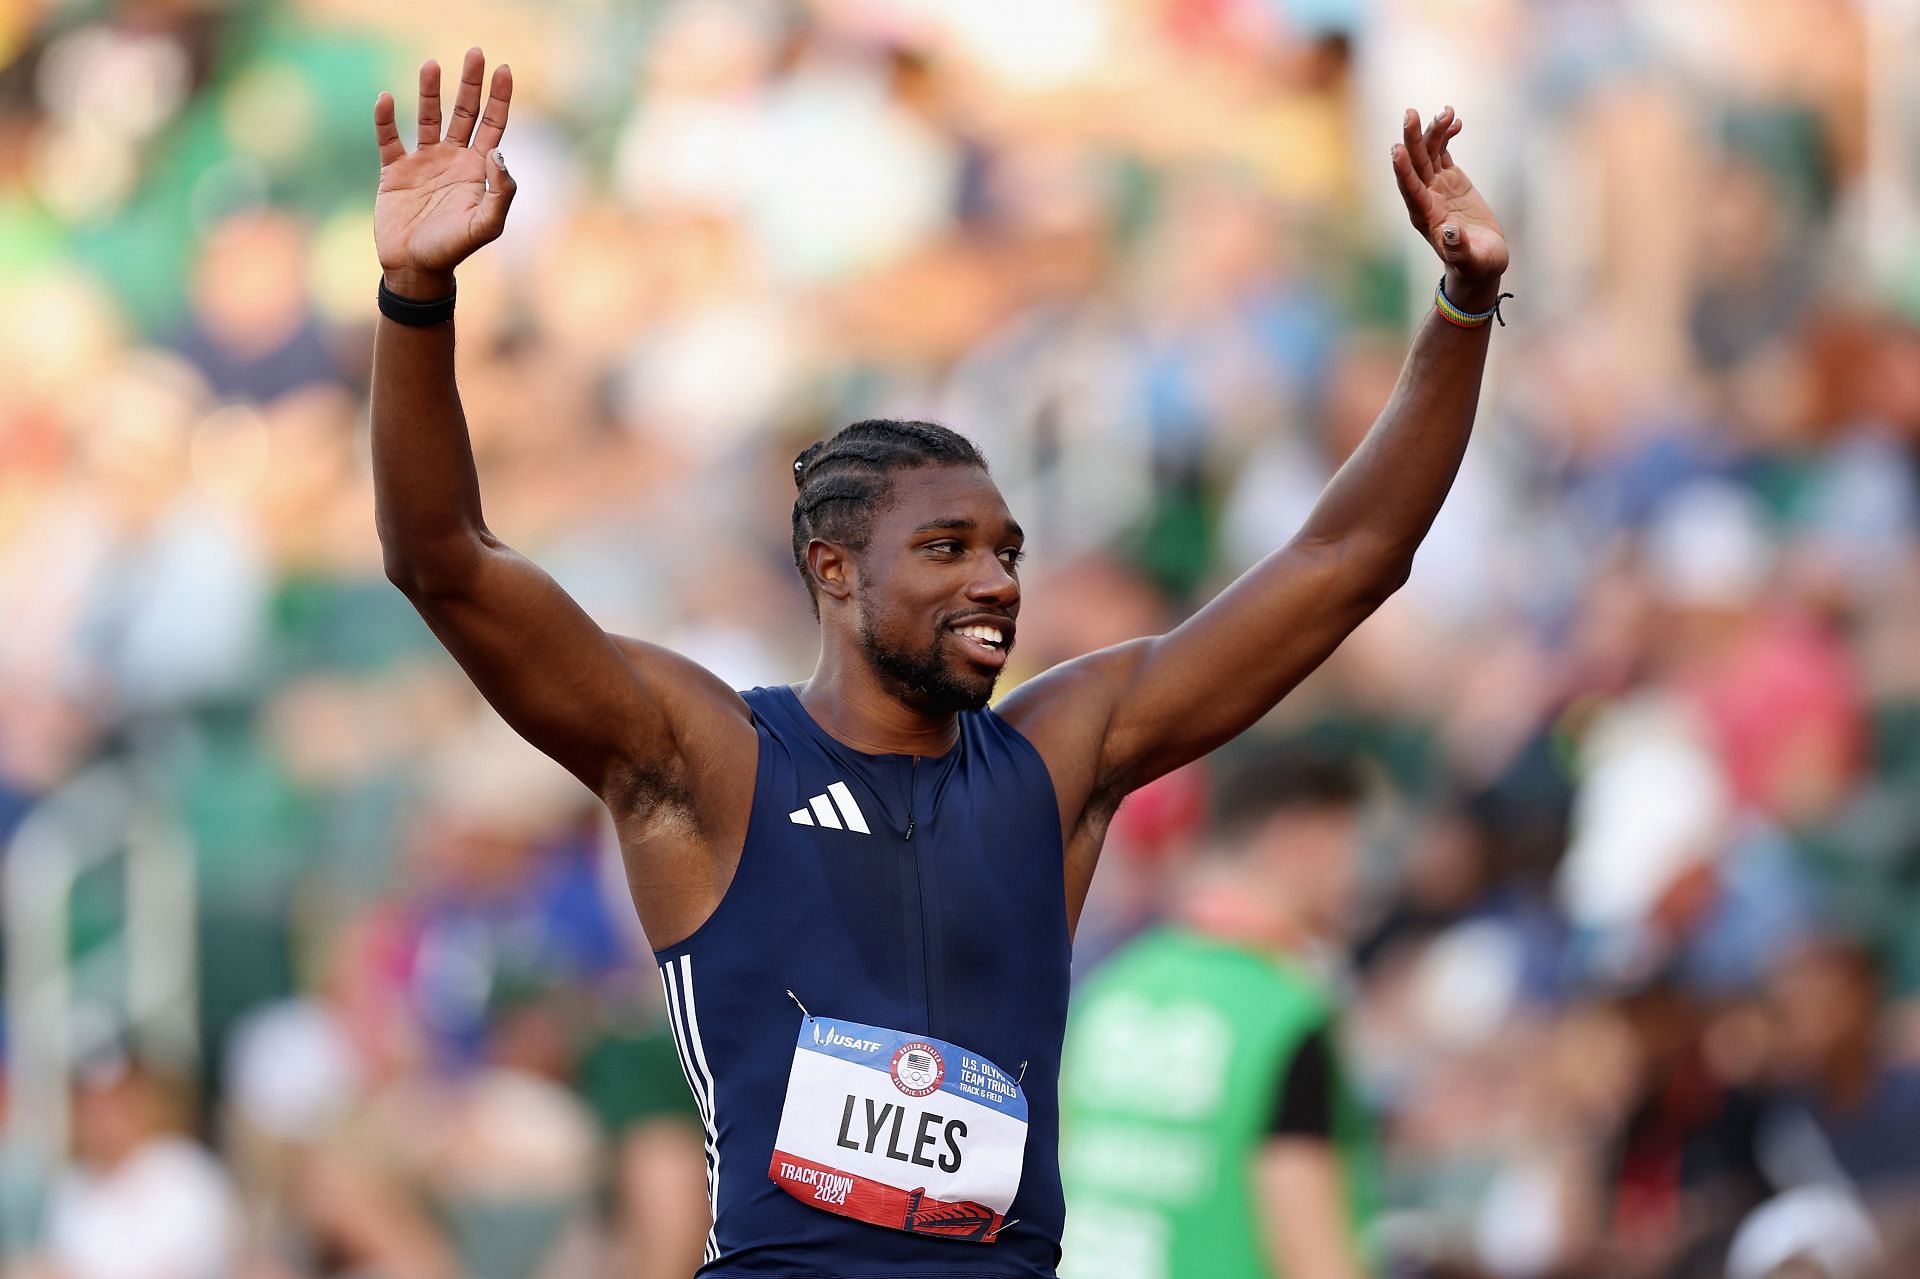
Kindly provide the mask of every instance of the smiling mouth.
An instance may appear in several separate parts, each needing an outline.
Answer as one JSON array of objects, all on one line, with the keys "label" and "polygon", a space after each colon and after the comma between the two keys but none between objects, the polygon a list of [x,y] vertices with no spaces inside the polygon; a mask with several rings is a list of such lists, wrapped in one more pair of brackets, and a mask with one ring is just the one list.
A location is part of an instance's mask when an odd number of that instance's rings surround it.
[{"label": "smiling mouth", "polygon": [[963,649],[972,660],[996,668],[1003,664],[1010,645],[1010,635],[1008,629],[989,623],[977,623],[948,628],[957,637]]},{"label": "smiling mouth", "polygon": [[954,633],[977,641],[989,647],[1003,651],[1006,647],[1005,633],[1002,628],[989,624],[974,624],[951,628]]}]

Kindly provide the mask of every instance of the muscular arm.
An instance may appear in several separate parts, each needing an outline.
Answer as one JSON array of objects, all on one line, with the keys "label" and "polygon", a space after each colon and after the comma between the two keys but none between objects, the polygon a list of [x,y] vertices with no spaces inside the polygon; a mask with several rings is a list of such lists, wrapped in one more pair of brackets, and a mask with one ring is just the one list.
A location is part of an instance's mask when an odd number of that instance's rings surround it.
[{"label": "muscular arm", "polygon": [[[382,318],[376,338],[372,408],[376,518],[387,572],[484,695],[513,727],[617,809],[656,806],[667,800],[697,811],[702,773],[752,760],[753,734],[740,698],[693,663],[645,645],[620,645],[544,572],[495,536],[485,525],[475,467],[454,375],[454,325],[412,327]],[[383,165],[375,235],[389,288],[405,297],[428,299],[451,292],[454,264],[498,235],[515,187],[494,148],[505,126],[512,78],[499,67],[484,114],[479,112],[482,59],[470,51],[445,139],[440,138],[438,67],[421,69],[421,146],[410,155],[398,139],[391,99],[383,94],[374,112]]]},{"label": "muscular arm", "polygon": [[[376,340],[372,409],[376,517],[387,572],[486,698],[516,730],[604,798],[630,783],[668,771],[675,744],[666,709],[670,690],[650,686],[646,675],[549,575],[486,529],[474,465],[453,375],[453,325],[414,329],[383,319]],[[713,700],[736,699],[729,690],[714,689]]]},{"label": "muscular arm", "polygon": [[1209,752],[1254,724],[1407,579],[1415,553],[1455,479],[1470,434],[1487,346],[1486,330],[1458,328],[1434,315],[1425,322],[1412,347],[1394,395],[1369,433],[1329,484],[1300,532],[1172,632],[1090,658],[1087,676],[1110,684],[1115,704],[1100,752],[1099,775],[1132,788]]},{"label": "muscular arm", "polygon": [[[1260,719],[1408,577],[1415,551],[1436,517],[1464,455],[1475,413],[1490,330],[1461,328],[1432,313],[1418,332],[1395,392],[1368,435],[1327,487],[1301,531],[1182,625],[1163,636],[1138,640],[1071,662],[1015,691],[1002,710],[1037,744],[1050,763],[1069,828],[1076,813],[1101,814],[1128,791],[1225,743]],[[1395,150],[1395,166],[1410,213],[1446,263],[1449,297],[1472,311],[1492,306],[1507,254],[1498,224],[1444,148],[1459,124],[1445,111],[1424,133],[1410,112],[1405,145]]]}]

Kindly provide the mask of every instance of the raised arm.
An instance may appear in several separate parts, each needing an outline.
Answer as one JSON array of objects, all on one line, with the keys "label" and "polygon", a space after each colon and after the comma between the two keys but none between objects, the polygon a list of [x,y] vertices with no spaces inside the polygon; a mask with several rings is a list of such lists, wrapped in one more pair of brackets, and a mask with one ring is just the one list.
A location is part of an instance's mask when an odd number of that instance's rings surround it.
[{"label": "raised arm", "polygon": [[[1408,578],[1415,551],[1438,513],[1463,457],[1474,418],[1490,328],[1461,326],[1436,311],[1424,321],[1392,398],[1362,443],[1330,482],[1301,530],[1181,626],[1163,636],[1135,641],[1069,663],[1014,692],[1003,709],[1036,742],[1054,770],[1064,809],[1084,797],[1096,806],[1211,750],[1253,725]],[[1448,107],[1425,130],[1412,110],[1405,117],[1404,142],[1392,149],[1393,164],[1410,217],[1444,263],[1446,294],[1463,311],[1482,312],[1494,307],[1509,254],[1499,223],[1447,149],[1461,125]]]},{"label": "raised arm", "polygon": [[[376,519],[387,572],[491,704],[528,740],[560,763],[617,810],[695,804],[704,774],[751,766],[754,740],[744,705],[732,691],[694,664],[657,648],[611,638],[546,573],[495,537],[484,522],[475,465],[454,378],[454,322],[406,324],[382,315],[376,340],[371,396]],[[483,55],[469,50],[450,117],[442,134],[439,67],[428,61],[420,72],[419,146],[409,154],[399,136],[392,96],[382,93],[373,108],[382,169],[375,209],[376,244],[388,291],[420,304],[453,294],[455,266],[501,233],[516,188],[497,147],[507,123],[513,80],[505,64],[496,69],[482,110]]]}]

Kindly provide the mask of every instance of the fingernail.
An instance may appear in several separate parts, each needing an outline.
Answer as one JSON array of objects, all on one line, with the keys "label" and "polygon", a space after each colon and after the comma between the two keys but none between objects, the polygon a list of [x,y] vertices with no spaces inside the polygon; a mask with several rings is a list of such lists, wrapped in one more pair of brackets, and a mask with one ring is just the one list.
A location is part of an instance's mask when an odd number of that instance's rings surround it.
[{"label": "fingernail", "polygon": [[506,164],[503,151],[496,149],[492,153],[495,164],[503,170],[506,168]]},{"label": "fingernail", "polygon": [[1444,227],[1442,232],[1443,238],[1448,244],[1454,244],[1458,242],[1459,234],[1457,227],[1449,225]]}]

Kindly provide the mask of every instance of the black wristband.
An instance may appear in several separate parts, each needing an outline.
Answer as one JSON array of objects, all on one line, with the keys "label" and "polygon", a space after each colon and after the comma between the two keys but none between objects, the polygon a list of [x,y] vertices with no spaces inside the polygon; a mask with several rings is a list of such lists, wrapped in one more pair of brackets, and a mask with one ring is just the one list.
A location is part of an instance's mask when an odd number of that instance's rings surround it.
[{"label": "black wristband", "polygon": [[401,324],[414,327],[426,327],[440,324],[452,319],[457,289],[442,298],[424,301],[410,299],[391,291],[383,275],[379,281],[378,302],[380,312],[387,318]]}]

